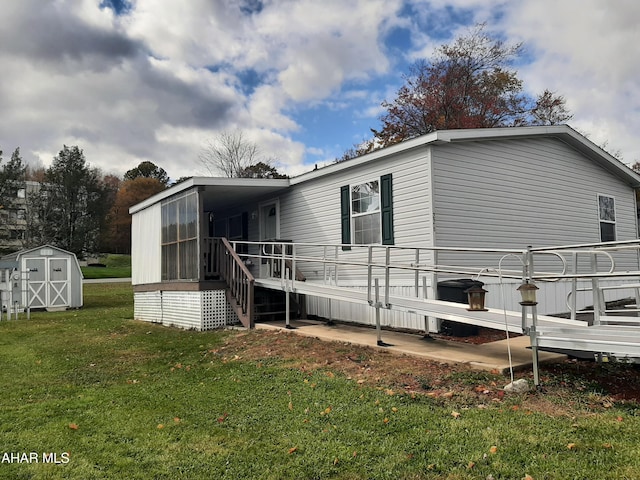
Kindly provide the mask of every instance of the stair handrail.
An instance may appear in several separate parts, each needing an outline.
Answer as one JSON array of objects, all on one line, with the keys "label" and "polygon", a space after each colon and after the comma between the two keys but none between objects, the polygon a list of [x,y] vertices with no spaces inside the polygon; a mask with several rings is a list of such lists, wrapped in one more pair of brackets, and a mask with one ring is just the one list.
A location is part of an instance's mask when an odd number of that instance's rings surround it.
[{"label": "stair handrail", "polygon": [[255,278],[227,239],[223,237],[218,240],[225,247],[222,249],[218,249],[218,265],[220,270],[220,274],[227,284],[231,295],[241,308],[243,315],[239,315],[241,321],[246,328],[253,328],[254,324],[254,313],[253,311]]}]

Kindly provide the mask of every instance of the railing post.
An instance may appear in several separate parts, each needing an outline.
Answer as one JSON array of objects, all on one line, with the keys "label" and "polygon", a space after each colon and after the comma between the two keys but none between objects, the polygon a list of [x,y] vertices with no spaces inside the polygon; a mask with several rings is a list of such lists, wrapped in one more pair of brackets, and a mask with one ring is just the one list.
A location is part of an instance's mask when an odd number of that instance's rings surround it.
[{"label": "railing post", "polygon": [[387,246],[385,249],[385,308],[390,308],[389,296],[390,292],[390,253],[391,249]]},{"label": "railing post", "polygon": [[415,296],[417,298],[419,298],[419,271],[420,253],[419,248],[415,248],[415,261],[414,265],[415,269],[414,274]]},{"label": "railing post", "polygon": [[372,291],[372,271],[373,251],[373,247],[374,246],[370,245],[366,248],[368,249],[367,272],[367,299],[369,304],[371,305],[373,304]]}]

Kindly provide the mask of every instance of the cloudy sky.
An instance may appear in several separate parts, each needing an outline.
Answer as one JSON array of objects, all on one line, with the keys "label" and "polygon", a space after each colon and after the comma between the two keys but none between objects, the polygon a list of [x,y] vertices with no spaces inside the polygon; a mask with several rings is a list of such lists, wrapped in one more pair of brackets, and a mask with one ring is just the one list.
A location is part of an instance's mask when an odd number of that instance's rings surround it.
[{"label": "cloudy sky", "polygon": [[357,0],[18,0],[4,3],[0,12],[0,146],[6,159],[17,146],[26,161],[47,166],[64,145],[79,145],[91,165],[119,175],[148,159],[165,169],[172,178],[205,173],[197,158],[204,147],[222,131],[241,130],[268,156],[278,158],[280,169],[292,175],[333,160],[350,147],[370,137],[369,129],[379,127],[380,102],[394,97],[410,64],[482,21],[497,38],[525,44],[526,53],[517,68],[528,94],[535,95],[547,88],[564,96],[574,117],[569,123],[596,143],[618,152],[629,165],[640,160],[640,2],[634,0]]}]

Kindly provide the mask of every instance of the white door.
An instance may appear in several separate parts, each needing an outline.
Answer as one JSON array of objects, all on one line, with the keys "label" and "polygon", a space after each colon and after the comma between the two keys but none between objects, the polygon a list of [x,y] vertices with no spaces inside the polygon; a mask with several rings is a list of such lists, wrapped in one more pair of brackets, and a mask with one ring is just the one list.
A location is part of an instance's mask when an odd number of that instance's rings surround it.
[{"label": "white door", "polygon": [[69,274],[69,258],[49,258],[48,261],[48,307],[65,307],[69,306],[70,289]]},{"label": "white door", "polygon": [[68,258],[27,258],[25,261],[25,267],[29,269],[28,278],[28,292],[30,308],[68,307],[70,303],[70,275],[69,270],[70,264]]},{"label": "white door", "polygon": [[29,305],[33,308],[45,308],[47,305],[47,289],[46,285],[47,281],[47,258],[27,258],[25,261],[25,267],[29,270],[28,277],[28,291]]},{"label": "white door", "polygon": [[279,236],[279,207],[277,202],[270,203],[267,203],[260,205],[260,240],[276,240]]}]

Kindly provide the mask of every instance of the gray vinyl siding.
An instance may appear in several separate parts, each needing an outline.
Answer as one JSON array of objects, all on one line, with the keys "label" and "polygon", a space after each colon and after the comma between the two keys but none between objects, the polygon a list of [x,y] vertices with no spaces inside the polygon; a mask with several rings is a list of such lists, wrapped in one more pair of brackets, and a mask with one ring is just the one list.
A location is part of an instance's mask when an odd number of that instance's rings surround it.
[{"label": "gray vinyl siding", "polygon": [[[548,138],[538,138],[453,144],[434,147],[433,158],[435,229],[437,246],[518,248],[600,242],[597,194],[615,197],[617,240],[637,239],[635,195],[632,188],[559,140]],[[439,262],[454,261],[450,255],[440,254]],[[479,265],[481,260],[467,259],[470,263]]]},{"label": "gray vinyl siding", "polygon": [[[386,174],[393,174],[393,199],[394,237],[395,245],[428,247],[432,245],[431,224],[431,183],[428,173],[429,146],[382,159],[292,186],[289,191],[280,197],[281,218],[281,237],[295,242],[310,243],[337,244],[341,243],[340,187],[347,185],[352,185],[377,179]],[[364,277],[365,269],[345,269],[339,271],[340,280],[347,283],[362,284]],[[357,259],[366,259],[366,249],[355,247],[350,251],[338,251],[339,258],[350,261]],[[310,279],[320,274],[320,270],[312,270],[304,272]],[[376,248],[376,258],[384,258],[384,247]]]}]

